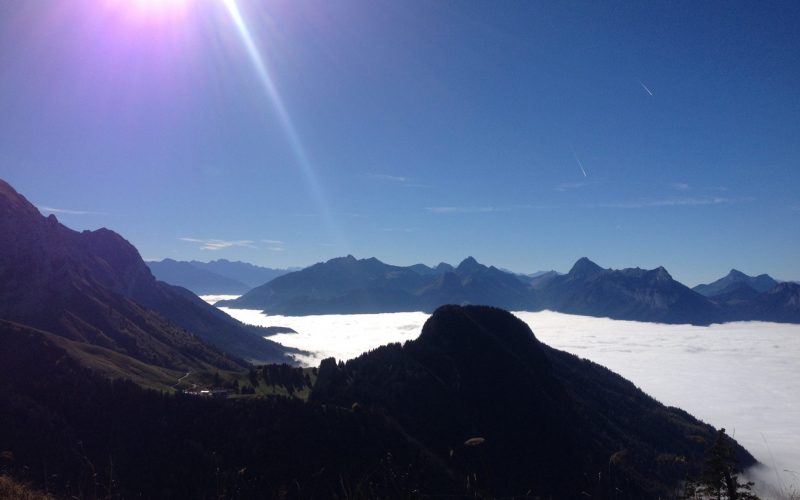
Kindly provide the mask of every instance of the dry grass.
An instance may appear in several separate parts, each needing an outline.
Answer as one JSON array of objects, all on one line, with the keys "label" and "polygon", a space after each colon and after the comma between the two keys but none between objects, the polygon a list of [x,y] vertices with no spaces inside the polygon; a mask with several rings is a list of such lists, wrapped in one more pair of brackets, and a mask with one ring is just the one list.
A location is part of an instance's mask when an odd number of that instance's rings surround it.
[{"label": "dry grass", "polygon": [[18,482],[6,475],[0,475],[0,500],[54,500],[54,497],[34,489],[27,485]]}]

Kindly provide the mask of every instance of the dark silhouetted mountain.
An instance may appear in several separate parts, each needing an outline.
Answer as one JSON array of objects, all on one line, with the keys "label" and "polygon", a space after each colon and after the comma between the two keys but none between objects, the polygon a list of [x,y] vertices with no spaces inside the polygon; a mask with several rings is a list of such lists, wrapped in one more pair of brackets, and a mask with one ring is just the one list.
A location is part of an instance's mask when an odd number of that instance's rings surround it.
[{"label": "dark silhouetted mountain", "polygon": [[[392,266],[375,259],[359,259],[349,256],[317,264],[303,270],[286,274],[232,301],[222,301],[217,304],[235,308],[260,309],[269,314],[299,315],[431,311],[444,304],[483,304],[514,310],[537,311],[547,309],[565,313],[637,321],[701,325],[736,320],[793,321],[794,314],[788,302],[779,303],[778,295],[761,298],[748,282],[736,281],[712,300],[678,282],[662,267],[651,270],[632,268],[616,270],[603,268],[585,257],[578,260],[567,274],[562,275],[552,270],[530,278],[481,264],[469,256],[455,268],[443,263],[434,268],[419,264],[407,267]],[[762,288],[768,282],[759,277],[755,279]]]},{"label": "dark silhouetted mountain", "polygon": [[441,262],[435,267],[436,271],[440,273],[441,274],[446,272],[450,272],[454,270],[453,266],[447,263],[443,262]]},{"label": "dark silhouetted mountain", "polygon": [[108,381],[75,359],[66,339],[0,320],[0,437],[3,474],[17,475],[44,488],[55,498],[273,498],[333,498],[344,494],[354,498],[410,498],[422,492],[465,494],[461,476],[456,480],[455,471],[382,416],[283,398],[218,400],[148,391],[128,381]]},{"label": "dark silhouetted mountain", "polygon": [[746,275],[736,270],[732,270],[727,276],[708,285],[699,285],[693,289],[707,296],[723,308],[725,320],[730,321],[738,320],[745,321],[751,320],[792,323],[800,323],[800,310],[798,292],[799,286],[795,283],[787,282],[779,283],[765,273],[754,277]]},{"label": "dark silhouetted mountain", "polygon": [[242,324],[206,303],[187,290],[156,281],[135,248],[119,235],[107,229],[77,232],[61,225],[53,214],[45,218],[7,183],[0,180],[0,318],[31,326],[75,340],[101,346],[152,364],[172,368],[185,368],[197,363],[234,367],[240,363],[220,355],[220,350],[234,357],[263,361],[290,361],[283,346],[260,338],[259,330]]},{"label": "dark silhouetted mountain", "polygon": [[746,320],[753,320],[790,323],[800,323],[800,284],[789,282],[781,282],[767,292],[758,295],[750,301],[742,301],[734,303],[728,303],[728,315],[731,319]]},{"label": "dark silhouetted mountain", "polygon": [[[364,413],[385,415],[398,423],[407,434],[467,476],[469,487],[483,497],[579,498],[585,494],[595,498],[650,498],[669,496],[687,473],[696,473],[703,461],[704,448],[714,440],[715,430],[678,409],[665,407],[636,388],[632,383],[598,365],[540,344],[525,323],[503,310],[480,306],[443,306],[428,319],[418,340],[381,347],[341,365],[330,359],[322,362],[311,399],[320,403],[348,407],[356,404]],[[737,446],[742,465],[754,464],[754,458]]]},{"label": "dark silhouetted mountain", "polygon": [[408,268],[387,265],[374,258],[358,260],[350,256],[337,258],[279,277],[264,285],[255,288],[238,299],[231,301],[223,301],[217,304],[238,308],[262,309],[271,314],[301,315],[335,313],[366,313],[416,310],[414,297],[409,291],[422,286],[427,282],[427,278]]},{"label": "dark silhouetted mountain", "polygon": [[502,271],[493,266],[488,267],[479,263],[472,257],[468,257],[457,266],[453,271],[445,273],[436,278],[434,282],[424,288],[413,292],[419,297],[421,310],[432,311],[443,304],[476,304],[489,305],[508,309],[523,310],[535,307],[535,297],[533,291],[513,274]]},{"label": "dark silhouetted mountain", "polygon": [[586,258],[580,258],[568,274],[554,277],[538,289],[541,307],[567,313],[641,321],[671,323],[687,323],[705,325],[723,320],[721,307],[673,279],[663,267],[652,270],[633,268],[618,270],[604,269]]},{"label": "dark silhouetted mountain", "polygon": [[246,293],[251,287],[243,283],[200,267],[191,262],[176,261],[171,259],[147,262],[148,266],[153,274],[158,280],[186,288],[198,295],[220,294],[239,295]]},{"label": "dark silhouetted mountain", "polygon": [[197,267],[245,284],[249,288],[253,288],[259,286],[268,282],[275,278],[291,272],[293,269],[276,269],[258,266],[248,263],[237,261],[229,261],[225,259],[220,259],[208,262],[190,261],[189,263]]},{"label": "dark silhouetted mountain", "polygon": [[335,313],[339,314],[414,311],[431,311],[445,303],[494,305],[515,309],[530,307],[533,300],[532,292],[513,275],[478,263],[474,258],[465,259],[458,267],[448,271],[446,266],[438,265],[435,272],[420,274],[417,269],[387,265],[374,258],[359,260],[351,256],[330,260],[278,278],[249,292],[236,300],[222,301],[217,304],[237,308],[261,309],[270,314],[302,315]]},{"label": "dark silhouetted mountain", "polygon": [[532,277],[530,279],[526,280],[535,291],[544,287],[554,278],[561,275],[561,274],[555,271],[551,271],[545,272]]},{"label": "dark silhouetted mountain", "polygon": [[432,268],[424,264],[420,263],[419,264],[415,264],[408,267],[411,270],[423,276],[429,276],[439,274],[442,272],[437,268]]},{"label": "dark silhouetted mountain", "polygon": [[591,278],[603,273],[607,271],[586,257],[582,257],[576,262],[568,273],[571,278],[583,280]]},{"label": "dark silhouetted mountain", "polygon": [[731,283],[723,289],[715,293],[711,299],[717,303],[731,305],[747,303],[755,299],[759,296],[759,292],[746,282],[742,281]]},{"label": "dark silhouetted mountain", "polygon": [[701,284],[694,287],[693,290],[709,298],[714,298],[723,293],[730,293],[734,289],[729,289],[731,285],[739,283],[745,283],[758,293],[763,293],[773,288],[778,282],[765,273],[757,276],[749,276],[737,270],[732,269],[729,274],[722,278],[709,284]]}]

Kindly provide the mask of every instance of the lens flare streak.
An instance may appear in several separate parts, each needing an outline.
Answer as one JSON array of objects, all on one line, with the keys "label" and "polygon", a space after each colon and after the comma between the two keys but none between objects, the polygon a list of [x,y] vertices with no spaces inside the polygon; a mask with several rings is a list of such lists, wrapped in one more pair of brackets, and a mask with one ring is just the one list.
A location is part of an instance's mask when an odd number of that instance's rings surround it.
[{"label": "lens flare streak", "polygon": [[338,243],[342,243],[342,238],[333,221],[332,214],[301,141],[272,76],[235,0],[221,0],[234,23],[240,38],[268,97],[276,112],[289,141],[292,151],[324,221],[328,230]]}]

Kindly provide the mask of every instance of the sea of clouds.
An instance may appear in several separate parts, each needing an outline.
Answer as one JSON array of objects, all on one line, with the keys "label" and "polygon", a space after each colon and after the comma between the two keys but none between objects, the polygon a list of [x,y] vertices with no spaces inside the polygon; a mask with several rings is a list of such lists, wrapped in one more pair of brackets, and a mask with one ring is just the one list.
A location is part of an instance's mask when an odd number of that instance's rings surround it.
[{"label": "sea of clouds", "polygon": [[[788,498],[790,493],[800,493],[800,326],[759,322],[739,322],[705,327],[657,324],[570,315],[546,311],[514,313],[529,325],[538,339],[551,346],[601,364],[620,374],[663,403],[681,408],[716,427],[724,427],[764,465],[748,472],[763,498]],[[346,360],[386,343],[412,340],[417,337],[428,315],[420,312],[404,313],[308,316],[302,317],[268,316],[259,311],[222,308],[226,312],[246,323],[265,326],[288,326],[298,334],[280,334],[269,338],[285,345],[309,351],[311,355],[298,358],[301,363],[314,366],[326,356]]]}]

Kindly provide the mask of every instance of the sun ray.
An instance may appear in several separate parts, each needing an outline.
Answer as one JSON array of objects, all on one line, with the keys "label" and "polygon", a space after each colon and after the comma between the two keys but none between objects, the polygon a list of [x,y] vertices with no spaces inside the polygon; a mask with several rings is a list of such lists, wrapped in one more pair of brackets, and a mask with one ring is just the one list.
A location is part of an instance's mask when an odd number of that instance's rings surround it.
[{"label": "sun ray", "polygon": [[331,211],[305,149],[268,67],[235,0],[221,0],[236,27],[239,37],[254,68],[265,92],[275,110],[289,142],[292,151],[306,183],[315,201],[328,230],[337,241],[342,243],[342,237],[333,219]]}]

